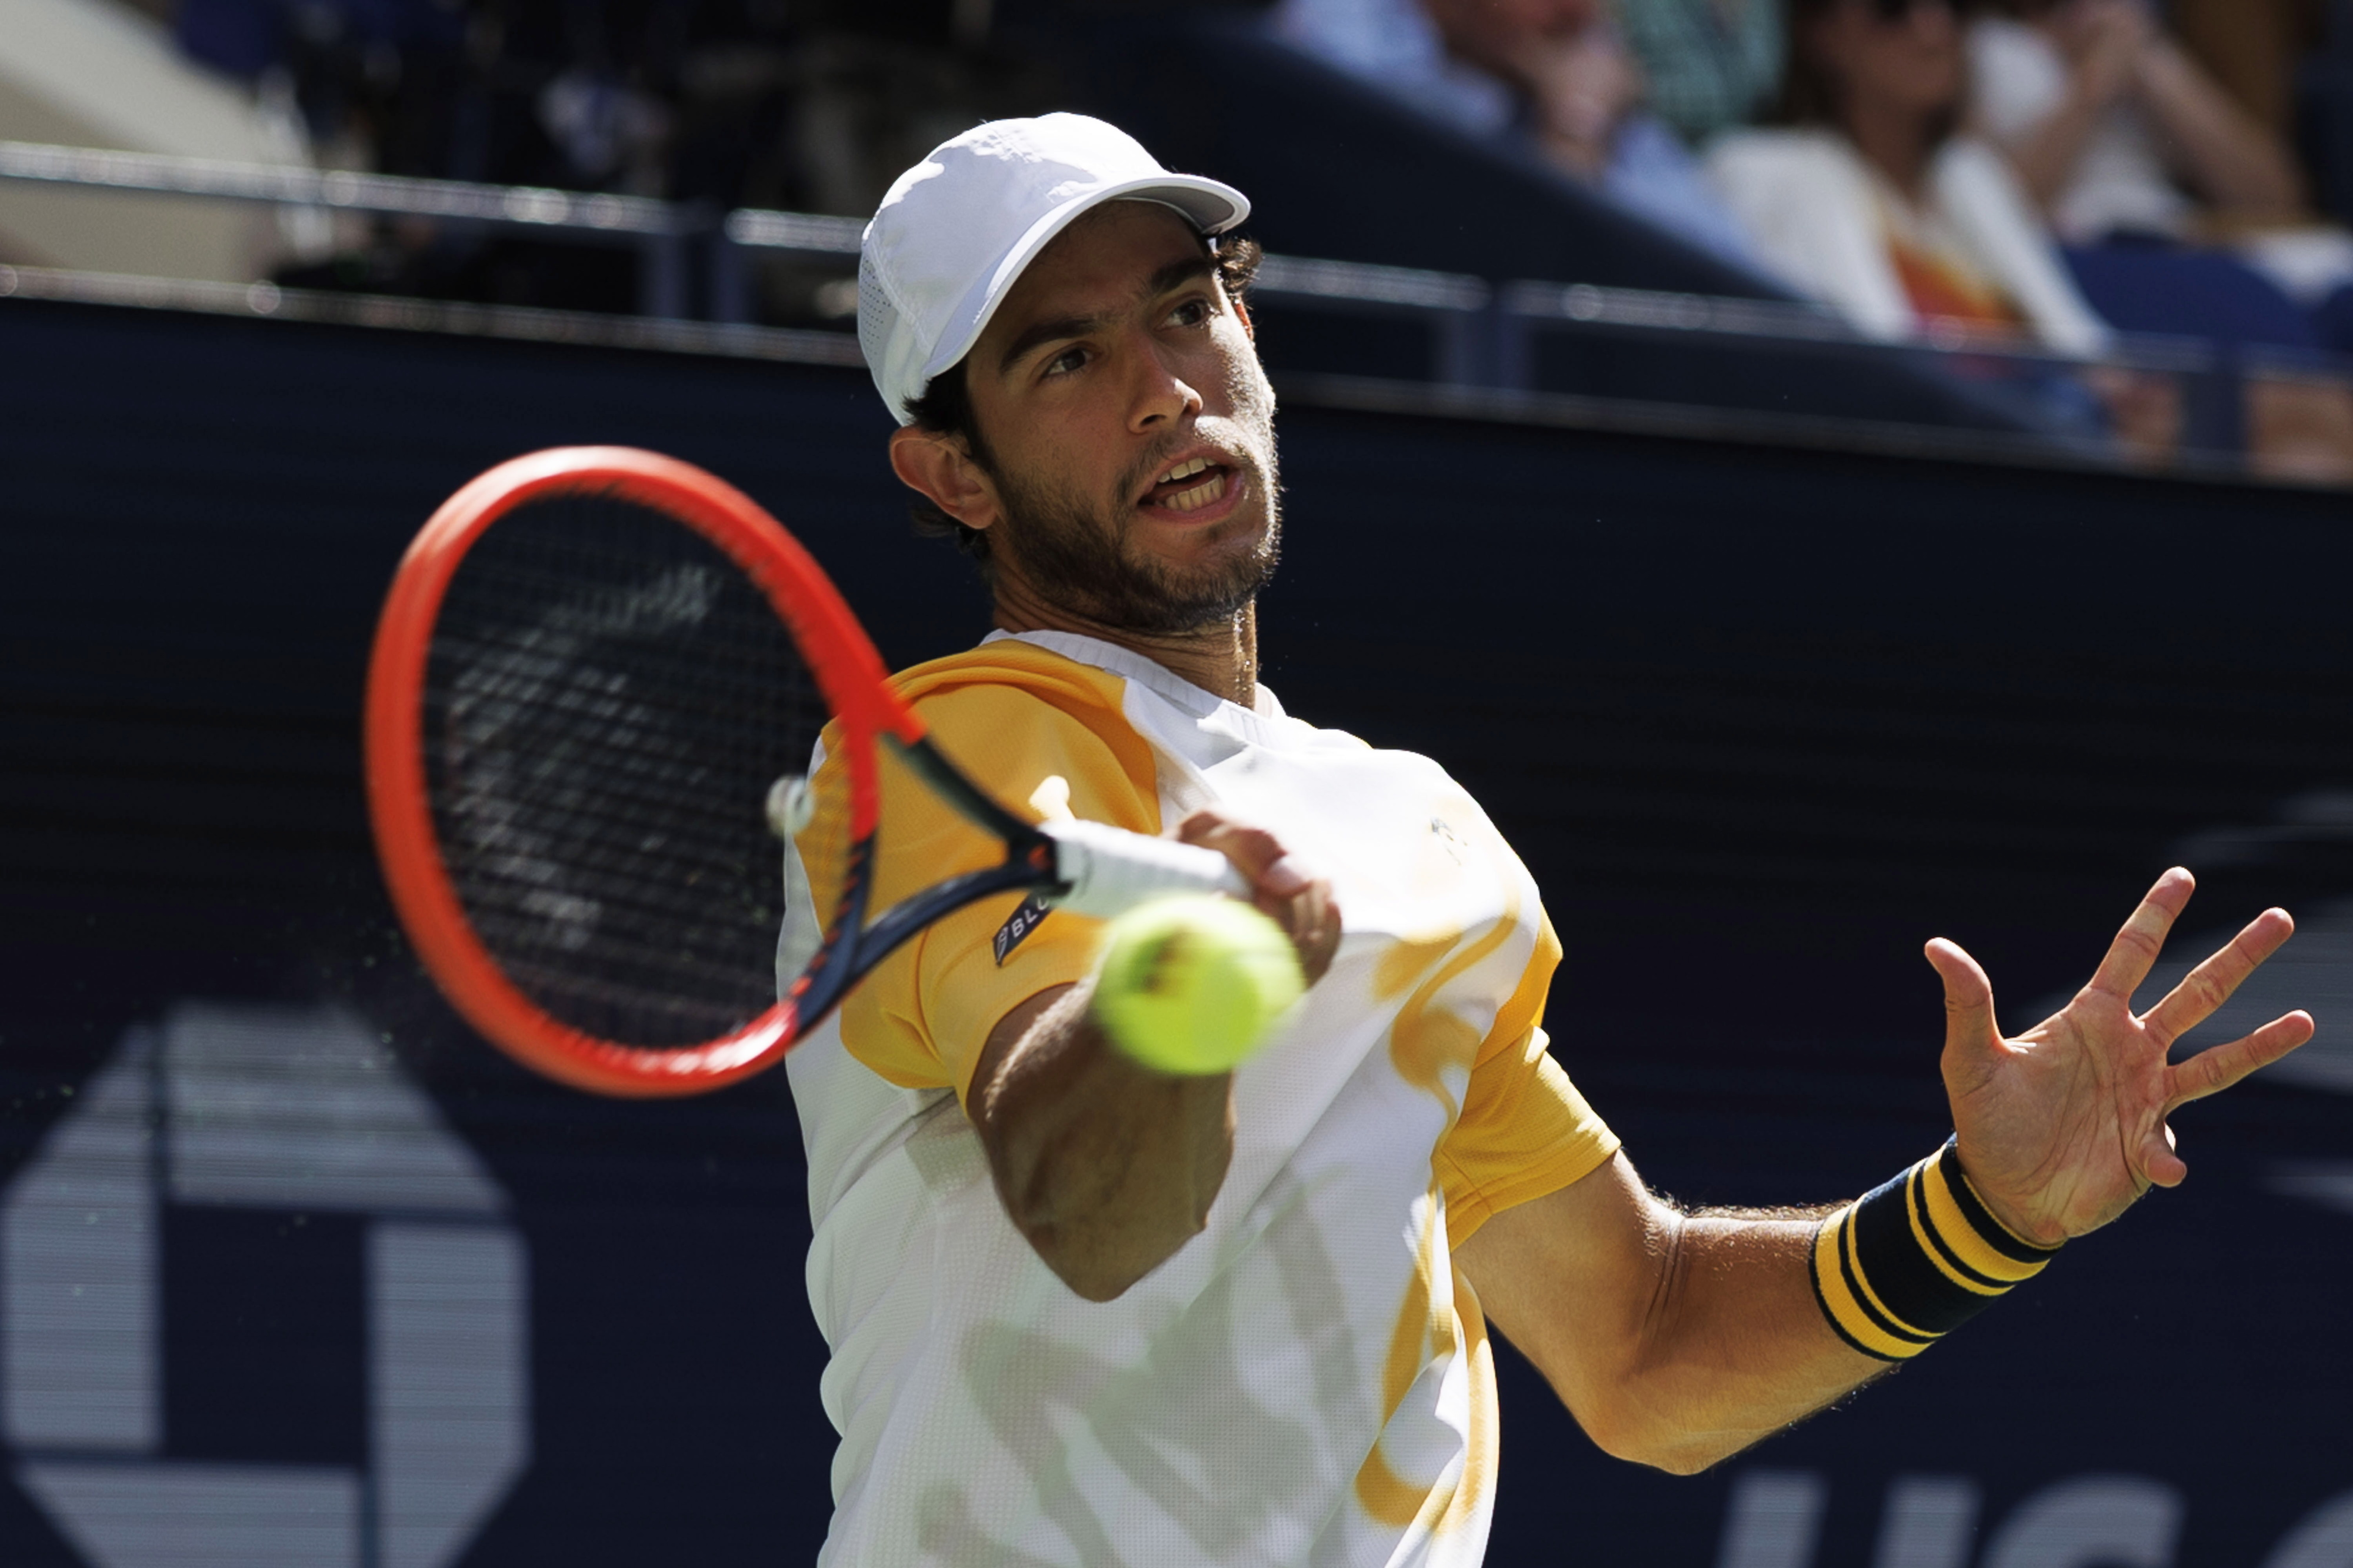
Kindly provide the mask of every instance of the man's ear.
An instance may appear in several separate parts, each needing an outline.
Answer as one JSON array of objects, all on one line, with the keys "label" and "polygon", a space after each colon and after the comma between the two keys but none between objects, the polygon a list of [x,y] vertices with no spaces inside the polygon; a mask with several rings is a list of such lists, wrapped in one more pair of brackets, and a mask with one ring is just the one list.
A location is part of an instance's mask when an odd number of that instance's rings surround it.
[{"label": "man's ear", "polygon": [[908,425],[898,429],[890,439],[890,459],[894,472],[901,481],[930,500],[944,513],[967,527],[981,531],[992,525],[1000,516],[997,496],[991,478],[972,457],[962,437]]},{"label": "man's ear", "polygon": [[1254,321],[1245,298],[1237,297],[1231,300],[1231,306],[1250,342],[1255,342],[1255,328]]}]

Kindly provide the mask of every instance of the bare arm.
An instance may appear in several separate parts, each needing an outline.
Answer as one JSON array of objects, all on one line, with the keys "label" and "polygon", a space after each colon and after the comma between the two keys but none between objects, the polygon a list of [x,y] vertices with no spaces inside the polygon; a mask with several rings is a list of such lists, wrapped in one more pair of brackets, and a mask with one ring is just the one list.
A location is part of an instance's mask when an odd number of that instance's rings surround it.
[{"label": "bare arm", "polygon": [[1639,68],[1611,29],[1597,24],[1568,38],[1531,40],[1519,61],[1519,74],[1537,109],[1537,141],[1548,158],[1578,178],[1600,179],[1608,171],[1618,130],[1642,96],[1643,85]]},{"label": "bare arm", "polygon": [[[1079,1295],[1094,1301],[1113,1300],[1202,1230],[1231,1157],[1233,1125],[1231,1074],[1177,1077],[1140,1066],[1112,1046],[1090,1007],[1092,980],[1040,992],[1007,1015],[990,1033],[966,1099],[1008,1215],[1050,1268]],[[1257,889],[1256,903],[1291,934],[1311,984],[1329,967],[1341,926],[1328,885],[1307,875],[1270,835],[1205,810],[1180,826],[1178,837],[1224,852]]]},{"label": "bare arm", "polygon": [[2145,110],[2178,173],[2206,204],[2237,216],[2282,219],[2297,215],[2303,199],[2300,181],[2286,150],[2242,110],[2175,42],[2159,32],[2137,0],[2078,0],[2061,11],[2056,34],[2072,64],[2068,92],[2059,106],[2030,130],[2005,140],[2005,148],[2027,189],[2047,208],[2064,191],[2097,124],[2111,104],[2128,95]]},{"label": "bare arm", "polygon": [[2049,209],[2066,188],[2092,135],[2105,112],[2130,88],[2137,61],[2149,42],[2149,25],[2136,5],[2092,4],[2078,8],[2075,23],[2063,41],[2071,64],[2067,93],[2057,108],[2021,133],[2003,139],[2003,146],[2021,179],[2038,204]]},{"label": "bare arm", "polygon": [[1091,983],[1054,988],[1029,999],[999,1022],[983,1052],[968,1102],[1008,1214],[1049,1266],[1080,1296],[1099,1302],[1115,1298],[1201,1230],[1231,1155],[1231,1075],[1178,1078],[1145,1068],[1112,1047],[1089,1009]]},{"label": "bare arm", "polygon": [[[1881,1368],[1834,1335],[1813,1298],[1808,1252],[1815,1221],[1768,1215],[1683,1216],[1644,1191],[1623,1156],[1568,1188],[1496,1215],[1458,1249],[1457,1259],[1495,1323],[1535,1364],[1599,1446],[1619,1456],[1683,1473],[1704,1468],[1835,1399]],[[1947,1037],[1942,1065],[1968,1182],[2014,1235],[2048,1247],[2107,1224],[2153,1184],[2173,1186],[2188,1174],[2165,1119],[2180,1105],[2221,1090],[2310,1038],[2311,1017],[2293,1012],[2239,1039],[2168,1066],[2171,1045],[2213,1012],[2293,931],[2284,911],[2266,911],[2144,1014],[2130,1005],[2193,885],[2184,870],[2163,876],[2121,931],[2090,984],[2059,1013],[2012,1039],[1995,1029],[1992,993],[1981,970],[1957,946],[1939,938],[1926,952],[1946,986]]]},{"label": "bare arm", "polygon": [[2033,200],[2047,212],[2052,209],[2065,189],[2107,102],[2077,86],[2053,111],[2028,130],[2002,143],[2013,166]]},{"label": "bare arm", "polygon": [[2139,58],[2135,79],[2138,96],[2188,183],[2211,205],[2232,216],[2281,220],[2296,216],[2303,206],[2302,184],[2287,150],[2226,95],[2223,89],[2169,38],[2154,38]]},{"label": "bare arm", "polygon": [[1807,1264],[1816,1217],[1770,1214],[1686,1215],[1646,1192],[1624,1154],[1567,1188],[1495,1215],[1457,1251],[1457,1259],[1492,1321],[1537,1367],[1594,1441],[1614,1456],[1684,1475],[1704,1468],[1824,1405],[1886,1368],[1850,1348],[1831,1331],[1813,1299]]}]

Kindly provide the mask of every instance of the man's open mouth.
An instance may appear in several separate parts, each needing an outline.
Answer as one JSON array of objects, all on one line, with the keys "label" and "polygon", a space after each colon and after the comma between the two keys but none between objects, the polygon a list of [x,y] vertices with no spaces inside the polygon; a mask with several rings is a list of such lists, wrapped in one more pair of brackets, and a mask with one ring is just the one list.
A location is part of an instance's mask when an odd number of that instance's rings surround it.
[{"label": "man's open mouth", "polygon": [[1182,513],[1198,510],[1223,498],[1234,478],[1234,469],[1208,457],[1197,456],[1179,462],[1166,470],[1145,495],[1141,504]]}]

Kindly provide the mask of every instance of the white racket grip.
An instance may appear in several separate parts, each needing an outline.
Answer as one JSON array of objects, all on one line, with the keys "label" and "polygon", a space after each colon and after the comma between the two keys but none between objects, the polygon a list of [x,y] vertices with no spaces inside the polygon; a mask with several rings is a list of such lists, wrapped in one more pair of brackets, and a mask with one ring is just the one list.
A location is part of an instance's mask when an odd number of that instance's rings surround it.
[{"label": "white racket grip", "polygon": [[1202,847],[1149,837],[1102,824],[1075,820],[1040,822],[1038,828],[1055,841],[1057,875],[1070,891],[1047,901],[1088,917],[1112,918],[1154,898],[1178,893],[1220,893],[1249,901],[1251,887],[1223,855]]}]

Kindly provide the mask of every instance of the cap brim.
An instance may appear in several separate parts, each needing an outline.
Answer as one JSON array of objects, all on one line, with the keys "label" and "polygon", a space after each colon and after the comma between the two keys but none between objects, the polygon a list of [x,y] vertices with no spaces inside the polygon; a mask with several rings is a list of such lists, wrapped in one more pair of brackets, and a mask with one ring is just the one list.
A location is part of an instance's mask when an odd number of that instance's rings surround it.
[{"label": "cap brim", "polygon": [[964,358],[986,329],[994,313],[1037,255],[1081,215],[1107,202],[1123,199],[1154,201],[1176,209],[1206,236],[1220,235],[1245,221],[1251,207],[1247,198],[1233,187],[1203,177],[1164,173],[1114,184],[1071,199],[1038,220],[962,301],[923,372],[926,383]]}]

